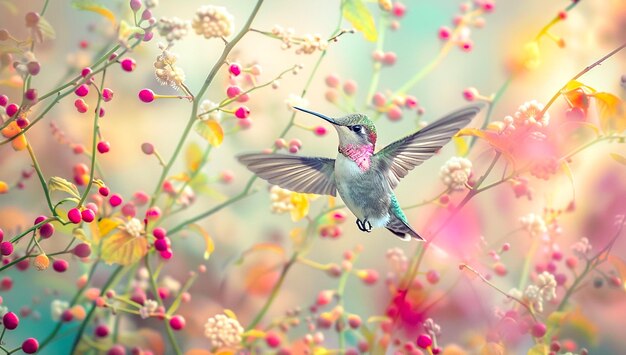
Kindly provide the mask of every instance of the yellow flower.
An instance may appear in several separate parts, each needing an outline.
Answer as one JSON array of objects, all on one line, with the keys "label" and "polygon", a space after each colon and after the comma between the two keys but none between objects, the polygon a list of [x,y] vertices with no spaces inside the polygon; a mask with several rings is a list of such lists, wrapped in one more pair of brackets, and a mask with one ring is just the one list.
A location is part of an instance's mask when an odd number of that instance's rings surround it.
[{"label": "yellow flower", "polygon": [[290,210],[292,221],[296,222],[300,220],[308,214],[309,210],[309,199],[307,194],[299,193],[291,193],[291,203],[294,207]]}]

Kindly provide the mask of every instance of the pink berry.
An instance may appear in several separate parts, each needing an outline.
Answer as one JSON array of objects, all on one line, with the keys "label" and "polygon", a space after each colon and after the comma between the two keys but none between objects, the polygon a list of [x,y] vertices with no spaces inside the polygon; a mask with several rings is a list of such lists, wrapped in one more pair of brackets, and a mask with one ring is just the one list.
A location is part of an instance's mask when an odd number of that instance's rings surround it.
[{"label": "pink berry", "polygon": [[168,249],[169,247],[168,238],[166,237],[162,239],[156,239],[154,243],[154,246],[157,251],[164,251]]},{"label": "pink berry", "polygon": [[333,103],[337,102],[339,98],[339,93],[337,90],[333,89],[330,89],[326,91],[325,95],[325,99],[330,102]]},{"label": "pink berry", "polygon": [[149,103],[155,100],[155,95],[153,91],[149,89],[142,89],[138,94],[139,99],[143,102],[145,103]]},{"label": "pink berry", "polygon": [[251,74],[255,76],[259,76],[262,72],[262,69],[260,65],[258,64],[254,64],[250,69]]},{"label": "pink berry", "polygon": [[60,273],[64,272],[68,269],[69,265],[67,261],[62,259],[58,259],[53,262],[53,269],[58,272]]},{"label": "pink berry", "polygon": [[127,72],[131,72],[135,69],[136,65],[136,63],[134,59],[130,58],[125,58],[120,63],[123,70]]},{"label": "pink berry", "polygon": [[377,107],[381,107],[385,105],[387,100],[384,94],[380,92],[378,92],[374,94],[372,98],[372,103]]},{"label": "pink berry", "polygon": [[98,152],[102,154],[106,153],[110,151],[110,143],[107,141],[100,141],[99,143],[98,141],[97,148]]},{"label": "pink berry", "polygon": [[21,117],[17,119],[16,122],[18,126],[19,127],[23,129],[27,127],[30,123],[28,119],[24,117]]},{"label": "pink berry", "polygon": [[35,61],[32,61],[27,63],[27,69],[29,73],[33,76],[36,76],[40,72],[41,66],[39,62]]},{"label": "pink berry", "polygon": [[327,134],[327,130],[326,127],[322,126],[316,126],[313,130],[315,134],[315,135],[319,136],[323,136]]},{"label": "pink berry", "polygon": [[157,206],[156,206],[149,208],[146,212],[146,218],[150,220],[154,220],[159,218],[161,215],[161,211],[159,207]]},{"label": "pink berry", "polygon": [[532,335],[535,337],[540,338],[544,336],[547,330],[546,325],[538,322],[539,323],[535,323],[532,328]]},{"label": "pink berry", "polygon": [[236,86],[229,86],[226,91],[227,95],[229,98],[233,98],[239,95],[242,91],[240,87]]},{"label": "pink berry", "polygon": [[395,2],[393,5],[392,11],[391,11],[393,15],[399,18],[403,17],[405,15],[406,11],[406,6],[400,2]]},{"label": "pink berry", "polygon": [[360,326],[362,322],[361,318],[358,315],[354,314],[350,314],[347,319],[348,319],[348,323],[352,329],[358,329]]},{"label": "pink berry", "polygon": [[38,98],[37,91],[37,90],[33,88],[31,88],[26,91],[24,95],[25,98],[30,101],[33,102],[37,101],[37,96]]},{"label": "pink berry", "polygon": [[121,196],[118,194],[114,194],[109,198],[109,202],[112,207],[116,207],[120,205],[123,201]]},{"label": "pink berry", "polygon": [[430,336],[426,334],[420,334],[417,339],[417,344],[420,348],[425,349],[429,348],[432,344],[432,340]]},{"label": "pink berry", "polygon": [[92,222],[95,218],[95,212],[90,209],[84,209],[81,213],[82,220],[87,223],[88,223]]},{"label": "pink berry", "polygon": [[495,8],[495,5],[493,1],[486,0],[488,1],[482,1],[481,8],[487,13],[493,12]]},{"label": "pink berry", "polygon": [[250,110],[245,106],[240,106],[235,112],[235,116],[240,119],[244,119],[248,117],[250,113]]},{"label": "pink berry", "polygon": [[237,76],[241,74],[242,70],[241,66],[237,63],[232,63],[229,67],[229,71],[233,76]]},{"label": "pink berry", "polygon": [[126,350],[123,345],[120,345],[118,344],[111,347],[106,354],[109,355],[126,355]]},{"label": "pink berry", "polygon": [[136,12],[142,7],[142,3],[141,0],[130,0],[130,8],[135,12]]},{"label": "pink berry", "polygon": [[164,259],[168,260],[172,258],[173,257],[173,253],[171,249],[168,249],[164,251],[160,251],[160,256]]},{"label": "pink berry", "polygon": [[0,106],[5,107],[8,103],[8,97],[5,95],[0,95]]},{"label": "pink berry", "polygon": [[36,353],[39,349],[39,345],[38,341],[34,338],[27,338],[22,344],[21,348],[24,353],[28,354],[32,354]]},{"label": "pink berry", "polygon": [[435,270],[429,270],[426,275],[426,278],[429,283],[434,284],[438,283],[440,279],[439,273]]},{"label": "pink berry", "polygon": [[11,312],[7,312],[3,317],[3,324],[5,328],[9,330],[13,330],[17,328],[19,324],[19,319],[18,317],[15,313]]},{"label": "pink berry", "polygon": [[135,217],[136,213],[137,213],[135,205],[131,203],[127,203],[122,207],[121,211],[124,216],[130,218]]},{"label": "pink berry", "polygon": [[479,93],[477,89],[473,87],[469,87],[463,90],[463,97],[468,101],[474,101],[479,95]]},{"label": "pink berry", "polygon": [[451,30],[447,27],[446,26],[442,26],[439,30],[438,32],[438,36],[440,40],[446,40],[450,39],[451,34]]},{"label": "pink berry", "polygon": [[362,278],[362,281],[366,284],[371,285],[376,283],[379,277],[378,271],[371,269],[367,270],[366,270],[365,274]]},{"label": "pink berry", "polygon": [[169,321],[170,327],[174,330],[182,330],[185,326],[186,322],[184,317],[179,315],[174,315]]},{"label": "pink berry", "polygon": [[94,334],[96,337],[103,338],[108,336],[109,334],[109,330],[108,326],[101,324],[103,325],[98,325],[94,330]]},{"label": "pink berry", "polygon": [[81,70],[81,76],[85,78],[92,74],[92,69],[88,67],[86,67]]},{"label": "pink berry", "polygon": [[372,52],[372,59],[376,62],[382,62],[384,58],[385,54],[384,52],[379,50],[374,50],[376,51]]},{"label": "pink berry", "polygon": [[355,94],[357,90],[358,87],[356,82],[350,79],[345,81],[343,87],[343,91],[347,94],[345,95],[351,96]]},{"label": "pink berry", "polygon": [[61,315],[61,319],[62,321],[67,323],[71,322],[74,318],[74,316],[71,310],[67,309],[63,311]]},{"label": "pink berry", "polygon": [[12,117],[16,114],[19,109],[19,107],[17,104],[13,103],[12,103],[8,105],[5,110],[6,114],[10,117]]},{"label": "pink berry", "polygon": [[104,88],[102,92],[102,96],[104,101],[107,102],[111,101],[113,97],[114,93],[110,88]]},{"label": "pink berry", "polygon": [[390,66],[395,64],[397,59],[397,57],[396,53],[392,52],[387,52],[384,54],[383,61],[382,59],[383,64]]},{"label": "pink berry", "polygon": [[82,99],[76,99],[74,103],[74,104],[76,108],[79,113],[84,113],[88,111],[88,106],[84,100]]},{"label": "pink berry", "polygon": [[387,113],[386,114],[389,120],[394,121],[398,121],[402,119],[402,111],[398,106],[394,105],[387,111]]},{"label": "pink berry", "polygon": [[142,152],[147,155],[150,155],[154,153],[154,145],[150,143],[146,142],[141,145]]},{"label": "pink berry", "polygon": [[336,88],[339,86],[340,82],[340,81],[339,77],[335,74],[330,74],[326,77],[325,82],[327,86],[332,88]]},{"label": "pink berry", "polygon": [[101,186],[98,190],[98,191],[100,195],[105,197],[109,195],[110,191],[110,189],[109,188],[105,186]]},{"label": "pink berry", "polygon": [[276,348],[280,346],[281,340],[279,336],[276,332],[270,331],[266,333],[265,338],[266,344],[271,348]]},{"label": "pink berry", "polygon": [[160,227],[156,227],[158,228],[154,228],[152,232],[153,236],[158,239],[163,239],[166,237],[166,233],[167,234],[165,229]]},{"label": "pink berry", "polygon": [[81,223],[80,222],[82,218],[81,215],[81,213],[78,208],[73,208],[68,211],[67,216],[70,221],[71,222],[75,224]]},{"label": "pink berry", "polygon": [[25,16],[25,18],[26,26],[31,27],[37,26],[40,20],[40,15],[36,12],[28,12]]},{"label": "pink berry", "polygon": [[42,225],[39,229],[40,236],[44,239],[50,238],[54,233],[55,230],[53,225],[49,223],[45,223],[47,224]]},{"label": "pink berry", "polygon": [[466,52],[470,52],[473,48],[473,42],[470,40],[465,40],[467,41],[463,41],[460,45],[461,49]]},{"label": "pink berry", "polygon": [[250,97],[247,93],[241,93],[237,98],[237,102],[245,102],[249,101]]},{"label": "pink berry", "polygon": [[413,109],[417,107],[418,106],[418,102],[416,98],[412,96],[409,95],[405,97],[405,106],[409,109]]},{"label": "pink berry", "polygon": [[74,92],[77,96],[81,97],[85,97],[89,92],[89,88],[87,84],[82,84],[76,88]]},{"label": "pink berry", "polygon": [[88,257],[91,253],[91,247],[86,243],[80,243],[74,247],[73,252],[77,257],[82,258]]}]

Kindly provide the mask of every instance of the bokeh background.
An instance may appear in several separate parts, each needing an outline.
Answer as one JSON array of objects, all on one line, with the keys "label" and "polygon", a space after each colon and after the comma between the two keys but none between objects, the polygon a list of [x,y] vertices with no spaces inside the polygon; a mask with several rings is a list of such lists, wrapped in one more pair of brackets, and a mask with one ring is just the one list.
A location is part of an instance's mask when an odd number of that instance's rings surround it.
[{"label": "bokeh background", "polygon": [[[508,241],[512,249],[501,257],[509,273],[492,280],[504,292],[517,286],[531,239],[520,228],[519,218],[532,212],[541,215],[546,208],[566,209],[574,197],[568,177],[559,172],[546,181],[529,176],[534,198],[516,198],[508,182],[476,197],[457,217],[454,232],[444,233],[427,253],[421,271],[436,270],[442,279],[433,286],[420,274],[427,300],[442,299],[423,316],[433,318],[443,328],[440,344],[456,344],[475,354],[498,310],[505,309],[505,297],[457,268],[463,261],[490,275],[492,262],[480,239],[491,245]],[[293,223],[288,214],[271,214],[268,184],[259,180],[253,183],[258,192],[200,222],[215,240],[215,251],[207,262],[203,258],[204,241],[187,231],[174,236],[175,257],[165,265],[164,273],[181,280],[201,263],[209,267],[191,289],[192,301],[183,305],[180,312],[187,318],[187,329],[177,334],[184,349],[209,347],[203,333],[206,320],[226,308],[235,311],[244,328],[266,301],[268,286],[256,287],[249,277],[255,269],[276,265],[266,283],[271,283],[285,257],[273,252],[261,252],[237,266],[241,254],[260,242],[273,242],[290,252],[290,230],[306,226],[306,220]],[[410,92],[426,111],[420,118],[412,111],[396,123],[382,117],[377,124],[380,147],[416,130],[420,120],[428,122],[466,104],[461,91],[472,86],[487,96],[495,92],[510,75],[506,64],[569,1],[497,1],[495,11],[485,17],[485,27],[471,31],[474,48],[468,53],[455,48]],[[166,160],[171,155],[190,114],[191,104],[184,100],[159,100],[147,105],[137,99],[138,90],[149,87],[158,93],[173,94],[176,90],[158,84],[152,65],[163,40],[158,36],[132,51],[138,67],[130,74],[115,67],[108,72],[107,85],[115,91],[115,100],[106,105],[107,114],[101,121],[102,133],[111,143],[112,151],[98,159],[108,186],[127,197],[138,191],[152,192],[162,170],[155,159],[142,153],[140,144],[151,141]],[[263,71],[258,80],[264,83],[295,63],[304,65],[297,75],[285,75],[278,89],[267,88],[254,92],[248,104],[252,127],[226,137],[222,146],[213,150],[205,170],[219,196],[198,195],[197,202],[165,224],[171,224],[208,209],[242,190],[251,175],[234,159],[238,154],[270,148],[292,114],[285,101],[291,93],[299,95],[318,57],[281,49],[280,41],[249,32],[229,57],[244,64],[259,63]],[[535,99],[544,103],[574,75],[626,40],[626,3],[618,0],[584,0],[550,31],[566,41],[563,49],[546,37],[540,41],[540,66],[515,77],[493,111],[493,120],[512,114],[520,104]],[[625,153],[624,145],[600,143],[576,156],[571,163],[575,190],[575,209],[558,217],[562,233],[558,243],[566,254],[574,242],[586,236],[597,251],[615,234],[614,217],[626,210],[626,168],[610,158],[609,153]],[[359,232],[349,211],[340,239],[316,238],[307,257],[320,263],[341,262],[344,251],[363,245],[357,267],[377,270],[381,277],[375,285],[367,285],[356,277],[349,278],[345,294],[345,309],[366,318],[384,313],[391,297],[384,280],[390,268],[385,251],[397,247],[412,256],[418,243],[404,243],[383,229],[367,234]],[[408,1],[399,29],[386,32],[384,50],[397,53],[397,64],[382,69],[379,90],[394,90],[436,57],[441,45],[436,33],[443,24],[449,27],[461,1]],[[56,38],[36,48],[43,72],[32,81],[42,93],[54,88],[69,69],[78,67],[106,42],[106,21],[96,14],[78,11],[67,1],[51,1],[46,17],[56,31]],[[566,335],[595,354],[619,354],[626,349],[624,334],[626,303],[623,288],[592,287],[590,280],[574,297],[571,304],[581,312],[580,324],[571,326]],[[23,317],[23,326],[9,335],[19,340],[27,336],[44,337],[54,324],[49,313],[52,299],[71,299],[77,279],[89,266],[71,259],[69,271],[63,274],[33,270],[4,272],[15,280],[13,290],[1,293],[3,304],[13,309],[28,305],[40,315]],[[366,41],[358,31],[331,43],[307,94],[309,108],[335,117],[345,112],[325,99],[325,77],[331,74],[357,82],[359,88],[354,100],[359,111],[366,108],[365,97],[372,75],[372,52],[377,44]],[[88,161],[57,142],[51,133],[49,123],[54,122],[72,142],[89,145],[92,121],[75,111],[72,100],[64,100],[27,135],[46,175],[70,178],[73,164]],[[254,22],[253,29],[270,30],[274,25],[329,37],[340,17],[338,0],[312,1],[267,0]],[[309,308],[321,290],[337,288],[337,278],[296,262],[265,319],[272,319],[295,307]],[[47,211],[39,183],[32,177],[23,190],[14,189],[0,197],[0,226],[9,236],[30,225],[35,217]],[[224,48],[221,40],[207,40],[191,32],[172,49],[180,56],[177,63],[186,72],[186,85],[195,93]],[[452,143],[404,179],[396,191],[401,205],[409,206],[434,197],[445,188],[438,177],[441,165],[456,152]],[[620,53],[582,77],[584,84],[626,98],[619,78],[626,73],[626,52]],[[320,138],[311,132],[294,127],[287,137],[302,140],[301,155],[335,157],[338,141],[334,131]],[[0,149],[0,180],[15,181],[30,164],[28,155],[3,145]],[[41,7],[42,1],[13,1],[18,15],[0,11],[0,25],[19,37],[26,36],[22,14]],[[442,208],[433,204],[406,211],[410,222],[419,231],[428,231],[439,223]],[[153,15],[191,19],[196,9],[207,1],[161,1]],[[253,5],[252,1],[210,1],[227,8],[239,29]],[[474,174],[481,175],[491,159],[488,146],[481,143],[470,153]],[[205,96],[216,103],[224,97],[228,76],[224,67]],[[122,324],[129,333],[145,327],[164,334],[157,321],[125,319]],[[67,335],[52,344],[44,353],[66,353],[73,339],[72,325],[66,325]],[[122,18],[129,13],[126,1],[103,1]],[[524,353],[533,343],[529,335],[509,349],[509,353]],[[564,114],[567,104],[559,98],[550,111],[553,118]],[[297,122],[306,126],[321,124],[315,117],[297,114]],[[613,248],[613,254],[624,259],[626,245],[622,237]],[[326,197],[311,202],[312,216],[327,204]],[[70,237],[59,234],[44,243],[65,245]],[[218,182],[223,171],[233,172],[234,180],[228,184]],[[328,331],[325,346],[336,348],[336,333]],[[95,283],[102,282],[112,269],[103,268],[97,272]],[[192,131],[189,141],[204,146],[208,143]],[[13,96],[18,95],[17,89],[2,85],[0,92]],[[293,341],[306,332],[303,326],[293,332]],[[172,172],[185,169],[182,156]],[[484,111],[471,124],[480,128]],[[1,73],[3,81],[11,76],[10,68]],[[87,50],[78,48],[81,40],[89,43]],[[464,196],[459,192],[451,196],[454,201]],[[502,174],[502,164],[494,176]],[[342,27],[351,28],[344,19]]]}]

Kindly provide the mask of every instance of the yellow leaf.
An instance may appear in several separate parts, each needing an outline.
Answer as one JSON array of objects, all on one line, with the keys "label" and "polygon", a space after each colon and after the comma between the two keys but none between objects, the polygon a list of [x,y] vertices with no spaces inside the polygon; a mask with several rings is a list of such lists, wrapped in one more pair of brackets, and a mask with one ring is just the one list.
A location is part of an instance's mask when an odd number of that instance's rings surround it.
[{"label": "yellow leaf", "polygon": [[366,40],[373,42],[377,40],[377,32],[373,16],[372,15],[362,0],[342,0],[342,13],[344,18],[358,31],[362,32]]},{"label": "yellow leaf", "polygon": [[482,348],[480,354],[483,355],[502,355],[506,354],[506,352],[503,345],[493,342],[487,342]]},{"label": "yellow leaf", "polygon": [[546,323],[547,328],[551,330],[556,330],[560,328],[564,323],[568,315],[568,312],[560,311],[562,312],[553,312],[549,315],[547,320]]},{"label": "yellow leaf", "polygon": [[230,318],[234,320],[237,320],[237,317],[233,311],[229,309],[224,309],[223,312],[226,315]]},{"label": "yellow leaf", "polygon": [[106,263],[111,264],[130,265],[140,260],[148,251],[148,243],[146,238],[141,236],[137,237],[131,235],[125,231],[118,231],[118,232],[104,239],[102,243],[101,257]]},{"label": "yellow leaf", "polygon": [[480,138],[484,138],[486,137],[486,133],[476,128],[463,128],[455,135],[455,137],[470,136],[475,136]]},{"label": "yellow leaf", "polygon": [[79,240],[88,244],[91,244],[91,242],[87,236],[86,237],[85,231],[81,228],[74,228],[72,231],[72,233],[73,237]]},{"label": "yellow leaf", "polygon": [[14,138],[11,142],[12,148],[17,151],[20,151],[26,149],[27,145],[27,142],[24,134]]},{"label": "yellow leaf", "polygon": [[256,329],[252,329],[247,331],[242,334],[242,337],[263,338],[266,336],[266,333],[263,331]]},{"label": "yellow leaf", "polygon": [[243,252],[240,258],[235,264],[242,264],[246,256],[251,253],[261,251],[268,251],[284,256],[286,251],[279,245],[274,243],[257,243],[251,247],[247,250]]},{"label": "yellow leaf", "polygon": [[616,153],[610,153],[610,156],[616,161],[621,164],[626,165],[626,157],[623,156]]},{"label": "yellow leaf", "polygon": [[71,4],[76,8],[82,10],[96,13],[104,17],[111,22],[114,27],[116,23],[115,15],[109,10],[105,7],[92,1],[88,0],[74,0]]},{"label": "yellow leaf", "polygon": [[578,81],[574,80],[568,82],[562,91],[563,93],[567,92],[581,88],[584,92],[588,94],[596,92],[596,90]]},{"label": "yellow leaf", "polygon": [[193,172],[198,169],[202,158],[202,153],[201,149],[198,144],[192,143],[188,145],[186,152],[185,158],[187,169]]},{"label": "yellow leaf", "polygon": [[528,42],[524,47],[524,55],[523,62],[524,66],[528,69],[534,69],[539,66],[541,62],[539,46],[536,41]]},{"label": "yellow leaf", "polygon": [[309,200],[306,194],[299,193],[293,192],[291,196],[291,203],[295,206],[290,212],[292,221],[295,222],[299,221],[307,215],[309,211]]},{"label": "yellow leaf", "polygon": [[202,120],[198,121],[195,127],[196,132],[202,137],[208,141],[213,147],[218,147],[223,143],[224,133],[222,127],[215,119],[209,119],[204,121]]},{"label": "yellow leaf", "polygon": [[548,353],[548,346],[544,344],[537,344],[528,350],[527,355],[547,355]]},{"label": "yellow leaf", "polygon": [[313,355],[325,355],[330,354],[330,351],[327,349],[323,347],[317,347],[313,349]]},{"label": "yellow leaf", "polygon": [[564,172],[568,178],[571,186],[572,192],[572,201],[575,201],[575,186],[573,174],[569,165],[565,160],[561,164],[561,168]]},{"label": "yellow leaf", "polygon": [[117,227],[122,222],[109,218],[103,218],[97,223],[91,223],[90,226],[93,237],[94,243],[98,243],[101,238],[105,237]]},{"label": "yellow leaf", "polygon": [[601,127],[605,132],[610,131],[615,131],[620,132],[626,128],[622,121],[620,125],[620,120],[617,118],[622,101],[618,97],[612,94],[604,92],[597,92],[592,95],[596,100]]},{"label": "yellow leaf", "polygon": [[142,35],[146,32],[140,27],[131,25],[124,20],[121,20],[118,32],[118,36],[119,40],[124,42],[128,40],[130,37],[135,35],[136,34],[140,34]]},{"label": "yellow leaf", "polygon": [[79,198],[81,197],[75,185],[72,183],[60,177],[54,176],[49,179],[47,186],[50,191],[63,191],[68,193],[74,197]]},{"label": "yellow leaf", "polygon": [[469,147],[467,143],[463,138],[459,137],[452,137],[453,141],[455,144],[458,157],[459,156],[464,156],[468,153]]},{"label": "yellow leaf", "polygon": [[204,254],[204,259],[208,259],[213,252],[215,247],[214,244],[213,240],[208,233],[204,228],[197,224],[192,224],[188,226],[190,229],[195,231],[199,234],[204,238],[206,244],[206,248]]}]

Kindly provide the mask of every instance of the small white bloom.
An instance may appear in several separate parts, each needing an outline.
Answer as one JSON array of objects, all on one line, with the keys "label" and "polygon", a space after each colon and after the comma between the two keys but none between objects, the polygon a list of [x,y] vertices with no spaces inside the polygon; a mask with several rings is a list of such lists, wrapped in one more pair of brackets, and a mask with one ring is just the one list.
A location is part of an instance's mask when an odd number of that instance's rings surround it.
[{"label": "small white bloom", "polygon": [[150,317],[150,315],[156,311],[158,307],[158,303],[154,300],[148,300],[145,301],[143,306],[139,309],[140,316],[142,319],[146,319]]},{"label": "small white bloom", "polygon": [[244,330],[243,328],[236,319],[232,319],[223,314],[219,314],[209,318],[205,324],[205,335],[210,341],[213,347],[217,348],[228,347],[232,347],[238,345],[241,341]]},{"label": "small white bloom", "polygon": [[443,183],[453,190],[463,190],[468,180],[471,173],[472,164],[470,160],[460,157],[452,157],[440,168],[440,177]]},{"label": "small white bloom", "polygon": [[294,111],[294,106],[299,107],[305,108],[309,106],[309,102],[307,99],[295,94],[289,94],[288,98],[285,101],[289,110]]},{"label": "small white bloom", "polygon": [[69,303],[67,302],[56,299],[51,302],[51,316],[54,321],[58,321],[63,313],[63,312],[69,308]]},{"label": "small white bloom", "polygon": [[531,234],[531,236],[536,236],[545,234],[547,232],[547,228],[544,220],[541,216],[531,213],[527,215],[520,218],[519,220],[523,228]]},{"label": "small white bloom", "polygon": [[583,237],[576,243],[572,245],[572,250],[575,255],[580,259],[585,259],[587,258],[587,254],[592,250],[592,247],[587,238]]},{"label": "small white bloom", "polygon": [[515,125],[519,127],[526,126],[534,126],[538,128],[546,127],[549,123],[549,118],[550,118],[548,113],[543,114],[541,118],[537,119],[537,118],[545,106],[535,100],[533,100],[520,105],[517,111],[514,115],[514,119]]},{"label": "small white bloom", "polygon": [[539,287],[535,285],[529,285],[524,292],[524,299],[529,302],[533,309],[540,313],[543,312],[543,300],[542,293]]},{"label": "small white bloom", "polygon": [[179,56],[163,48],[162,53],[157,58],[154,64],[155,72],[156,77],[162,85],[169,85],[176,88],[180,87],[186,78],[184,72],[181,67],[174,66]]},{"label": "small white bloom", "polygon": [[135,218],[132,218],[126,222],[123,228],[126,232],[132,236],[137,237],[141,237],[144,229],[142,223],[139,219]]},{"label": "small white bloom", "polygon": [[537,285],[539,287],[541,294],[544,299],[548,301],[552,300],[556,298],[556,291],[557,283],[554,276],[550,273],[545,271],[538,276]]},{"label": "small white bloom", "polygon": [[272,213],[276,213],[278,214],[288,212],[292,210],[295,207],[291,201],[292,191],[281,188],[277,185],[273,185],[270,190],[270,196],[272,204],[270,208]]},{"label": "small white bloom", "polygon": [[197,10],[192,22],[192,27],[198,35],[202,35],[208,39],[216,37],[228,37],[234,30],[234,18],[224,7],[209,5],[204,5]]},{"label": "small white bloom", "polygon": [[[222,111],[218,109],[219,105],[209,100],[205,99],[201,103],[199,107],[198,114],[201,120],[213,119],[218,121],[221,120],[222,115]],[[204,114],[208,112],[211,113]]]},{"label": "small white bloom", "polygon": [[183,37],[187,35],[189,26],[190,26],[190,21],[180,19],[176,17],[171,18],[162,18],[158,20],[157,27],[158,31],[160,35],[164,37],[169,43],[179,40]]}]

